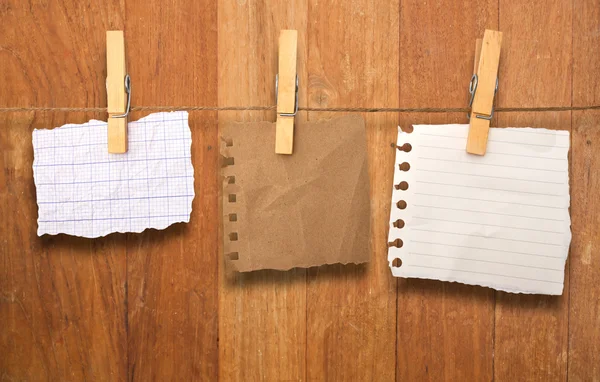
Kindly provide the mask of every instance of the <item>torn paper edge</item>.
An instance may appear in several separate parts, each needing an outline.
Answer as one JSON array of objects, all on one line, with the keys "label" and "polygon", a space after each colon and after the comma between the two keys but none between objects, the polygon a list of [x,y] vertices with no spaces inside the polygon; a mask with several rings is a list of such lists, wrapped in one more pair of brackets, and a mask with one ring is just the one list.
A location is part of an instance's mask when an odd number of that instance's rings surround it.
[{"label": "torn paper edge", "polygon": [[[414,187],[410,188],[410,183],[415,181],[414,172],[408,171],[401,171],[398,166],[403,162],[412,163],[417,156],[419,143],[419,138],[415,133],[404,132],[399,125],[396,146],[401,147],[405,144],[410,144],[413,148],[408,152],[397,149],[394,164],[394,175],[392,190],[388,236],[388,244],[398,239],[404,241],[403,248],[388,247],[388,261],[393,277],[426,279],[480,286],[511,293],[530,294],[562,295],[564,288],[564,270],[572,237],[570,215],[570,186],[568,187],[569,192],[566,196],[567,206],[564,210],[565,218],[565,254],[562,260],[563,280],[561,286],[550,293],[543,293],[537,290],[526,290],[495,285],[483,282],[471,282],[455,277],[448,276],[436,278],[413,274],[392,265],[395,259],[401,259],[400,255],[407,246],[409,241],[412,219],[412,210],[408,209],[402,210],[395,206],[401,200],[414,200]],[[528,130],[536,133],[546,131],[555,134],[563,134],[569,136],[569,147],[566,151],[566,156],[568,160],[570,148],[570,131],[528,127],[520,128],[510,127],[508,128],[490,128],[490,136],[492,136],[495,130]],[[405,180],[409,185],[407,191],[396,190],[395,185]],[[404,227],[400,229],[393,226],[393,223],[400,219],[404,222]],[[567,175],[566,184],[570,185],[570,174],[567,168]],[[438,126],[464,126],[462,125],[450,124]]]},{"label": "torn paper edge", "polygon": [[[241,188],[235,183],[230,183],[229,178],[235,178],[236,172],[235,159],[237,150],[232,138],[220,132],[219,136],[220,168],[220,179],[222,190],[220,198],[222,221],[221,226],[223,230],[222,238],[223,249],[222,254],[226,265],[236,272],[247,273],[266,270],[280,272],[285,272],[296,269],[310,269],[324,266],[347,265],[363,266],[371,261],[371,254],[373,250],[372,240],[369,240],[368,256],[363,262],[334,260],[328,261],[321,264],[304,266],[292,266],[285,268],[274,268],[266,267],[258,269],[240,269],[237,261],[247,249],[249,245],[248,241],[241,240],[231,241],[228,234],[237,232],[236,221],[229,221],[229,214],[235,214],[239,219],[239,203],[229,203],[228,199],[230,195],[236,197]],[[331,121],[344,119],[350,116],[342,116],[323,119],[312,122],[325,124]],[[367,151],[364,160],[364,164],[367,168],[367,180],[371,182],[369,174],[370,159]],[[261,123],[266,121],[251,122],[235,121],[229,124],[243,126],[249,123]],[[373,209],[370,205],[369,222],[369,233],[372,227]],[[367,133],[364,117],[360,117],[365,138]],[[266,122],[272,125],[273,130],[275,126],[273,122]],[[366,139],[363,145],[367,145]]]},{"label": "torn paper edge", "polygon": [[[158,231],[163,230],[175,224],[184,223],[189,223],[193,209],[193,202],[195,198],[195,173],[192,158],[192,149],[193,139],[190,139],[189,152],[189,161],[184,164],[192,169],[192,191],[193,195],[189,200],[189,213],[186,219],[182,219],[178,221],[173,221],[163,226],[155,227],[149,227],[139,230],[124,231],[118,230],[103,235],[93,236],[81,236],[65,233],[58,233],[54,234],[46,233],[40,233],[39,228],[39,205],[37,202],[37,194],[38,184],[35,176],[37,159],[34,154],[34,159],[32,167],[33,171],[34,184],[36,188],[36,212],[38,216],[36,220],[38,227],[36,231],[38,238],[45,235],[54,236],[61,234],[76,237],[81,237],[91,239],[105,237],[117,233],[123,234],[126,233],[141,233],[147,230],[153,229]],[[103,124],[107,130],[108,126],[106,121],[91,119],[86,122],[79,124],[66,124],[58,127],[50,128],[37,128],[32,131],[32,145],[35,152],[35,144],[36,134],[46,134],[52,132],[57,129],[66,128],[76,128],[91,124]],[[165,115],[170,115],[180,113],[184,116],[186,125],[191,137],[191,129],[189,123],[189,113],[186,111],[173,111],[169,112],[163,112],[153,113],[141,118],[136,121],[132,121],[128,122],[128,130],[131,124],[145,123],[149,120]],[[125,155],[123,154],[113,154],[109,153],[109,155]]]}]

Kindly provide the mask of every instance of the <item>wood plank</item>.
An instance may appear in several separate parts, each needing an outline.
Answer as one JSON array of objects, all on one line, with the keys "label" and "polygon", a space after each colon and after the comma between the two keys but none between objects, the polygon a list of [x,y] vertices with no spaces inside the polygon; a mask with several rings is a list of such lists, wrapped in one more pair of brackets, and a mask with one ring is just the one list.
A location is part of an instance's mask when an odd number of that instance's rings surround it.
[{"label": "wood plank", "polygon": [[500,0],[500,17],[499,28],[504,34],[503,46],[500,61],[499,87],[496,106],[503,107],[532,107],[571,106],[572,12],[572,0],[555,0],[543,2],[519,2]]},{"label": "wood plank", "polygon": [[[371,230],[372,234],[370,263],[359,266],[351,265],[345,266],[339,265],[308,269],[307,297],[307,380],[393,380],[395,373],[395,325],[396,319],[395,280],[391,277],[387,262],[387,232],[394,156],[390,146],[396,136],[397,113],[371,114],[365,113],[372,203]],[[309,19],[309,107],[398,107],[399,43],[399,0],[383,3],[366,0],[351,2],[338,1],[326,3],[311,0]],[[334,117],[333,113],[310,112],[309,119],[314,120]]]},{"label": "wood plank", "polygon": [[[161,231],[154,230],[128,235],[128,256],[129,380],[216,380],[218,359],[217,240],[218,154],[216,112],[191,112],[189,118],[192,135],[192,159],[195,175],[195,195],[190,224],[178,224]],[[217,4],[213,0],[195,1],[174,0],[151,4],[141,1],[127,1],[127,20],[144,20],[144,22],[132,22],[126,33],[127,38],[128,66],[132,79],[134,103],[138,105],[216,105],[217,99]],[[129,120],[137,119],[142,115],[136,112]]]},{"label": "wood plank", "polygon": [[93,5],[75,0],[29,3],[17,0],[7,0],[0,3],[0,23],[3,27],[0,36],[0,61],[2,65],[0,72],[0,107],[106,107],[106,62],[102,58],[106,49],[106,30],[123,28],[123,16],[124,0],[111,0]]},{"label": "wood plank", "polygon": [[464,380],[491,380],[493,360],[493,292],[486,288],[437,281],[409,279],[399,281],[398,293],[403,296],[398,306],[398,380]]},{"label": "wood plank", "polygon": [[[499,381],[526,380],[545,381],[566,379],[567,359],[569,307],[569,266],[567,261],[563,296],[526,295],[497,292],[496,297],[494,368],[494,378]],[[497,113],[498,126],[507,127],[540,127],[565,130],[570,130],[571,122],[571,111],[561,112],[514,113]]]},{"label": "wood plank", "polygon": [[[572,5],[570,0],[555,0],[543,3],[527,2],[511,2],[500,0],[500,30],[504,32],[504,44],[500,62],[499,87],[497,105],[503,107],[571,106],[571,75]],[[562,297],[526,296],[498,292],[496,296],[496,314],[494,379],[499,380],[512,380],[516,377],[528,380],[561,380],[566,378],[567,358],[568,306],[568,293],[564,292]],[[570,129],[570,112],[558,113],[514,113],[498,114],[497,121],[499,126],[522,126]],[[544,25],[552,25],[552,28],[540,27],[540,20],[544,20]],[[564,291],[568,291],[568,279],[566,275]]]},{"label": "wood plank", "polygon": [[92,241],[63,235],[37,237],[37,207],[32,168],[33,152],[31,133],[34,128],[49,128],[69,123],[81,123],[93,118],[100,118],[102,114],[66,113],[0,113],[0,146],[2,150],[0,180],[4,186],[0,188],[0,238],[0,318],[3,328],[0,332],[0,379],[12,380],[125,380],[127,375],[125,276],[126,265],[124,236],[114,235]]},{"label": "wood plank", "polygon": [[600,248],[600,218],[598,190],[600,190],[600,175],[598,171],[600,164],[600,152],[598,148],[600,144],[600,112],[584,111],[586,112],[574,112],[571,159],[571,211],[573,236],[570,255],[570,301],[568,363],[568,379],[576,381],[592,381],[600,380],[600,284],[600,258],[598,248]]},{"label": "wood plank", "polygon": [[[0,379],[17,380],[125,380],[127,376],[127,350],[125,284],[126,276],[125,237],[113,236],[92,241],[64,236],[36,237],[37,210],[32,168],[33,155],[31,133],[33,128],[50,128],[69,123],[83,123],[91,118],[104,119],[105,113],[23,113],[0,113],[0,147],[3,151],[0,196],[0,215],[2,220],[0,254],[0,319],[5,328],[0,337]],[[32,4],[9,0],[0,5],[0,21],[4,27],[0,39],[1,82],[0,101],[1,107],[46,106],[85,107],[106,105],[106,81],[106,29],[123,29],[122,1],[109,1],[90,8],[89,4],[71,1]]]},{"label": "wood plank", "polygon": [[[92,241],[66,237],[38,238],[35,234],[35,193],[31,172],[31,128],[105,118],[105,114],[41,113],[0,114],[0,146],[3,150],[0,196],[2,222],[0,254],[0,321],[6,324],[0,342],[0,379],[125,380],[129,353],[130,379],[200,378],[247,379],[391,379],[390,362],[397,362],[397,379],[467,380],[512,379],[599,379],[598,361],[598,273],[594,249],[600,239],[593,191],[598,188],[597,169],[598,112],[573,113],[572,184],[573,243],[570,258],[570,298],[545,298],[498,293],[495,353],[493,347],[493,290],[421,280],[398,281],[398,324],[394,326],[387,293],[395,284],[381,256],[386,229],[393,154],[385,151],[395,139],[396,114],[367,116],[374,212],[372,265],[365,267],[336,267],[284,273],[262,272],[232,279],[221,264],[217,279],[218,207],[216,113],[191,113],[197,196],[190,225],[173,227],[164,232],[128,236],[129,272],[125,272],[125,236],[119,235]],[[488,1],[472,14],[472,5],[401,0],[400,43],[388,22],[373,27],[375,47],[344,40],[357,34],[359,41],[369,40],[360,23],[381,14],[361,15],[372,4],[360,0],[353,14],[347,5],[331,8],[313,0],[310,9],[304,0],[287,5],[253,0],[235,3],[219,1],[219,43],[216,49],[216,5],[169,0],[157,6],[127,0],[127,50],[136,105],[273,105],[278,33],[281,28],[298,28],[301,42],[312,38],[320,44],[301,45],[299,65],[310,65],[301,69],[301,104],[313,106],[364,106],[465,107],[473,41],[486,28],[497,28],[497,2]],[[125,0],[113,1],[90,12],[88,4],[71,1],[31,5],[11,0],[0,6],[1,36],[0,106],[105,106],[104,30],[122,28]],[[600,13],[592,0],[569,1],[555,1],[543,4],[501,2],[500,25],[506,44],[502,54],[498,105],[506,107],[570,105],[572,88],[574,105],[598,104],[598,37],[593,33]],[[568,113],[503,114],[496,119],[499,125],[570,126]],[[462,114],[402,114],[401,124],[467,122]],[[221,120],[274,120],[274,112],[223,112],[218,115]],[[391,343],[385,334],[397,331],[397,360],[389,359]],[[399,82],[379,74],[392,71],[399,60]],[[570,82],[570,51],[574,50],[573,86]],[[327,113],[311,113],[311,119],[328,117]],[[341,30],[355,24],[361,33]],[[571,50],[569,28],[575,28]],[[570,304],[569,345],[566,338]],[[539,27],[540,18],[553,28]],[[338,347],[350,349],[350,359]],[[221,346],[217,351],[217,329]],[[217,328],[217,311],[222,315]],[[130,340],[127,347],[127,320]]]},{"label": "wood plank", "polygon": [[192,160],[195,171],[195,195],[189,224],[176,224],[162,231],[153,230],[128,235],[128,265],[129,379],[142,381],[154,379],[216,380],[218,358],[217,307],[217,225],[217,177],[216,137],[217,127],[213,112],[193,112],[190,116],[190,125],[192,129]]},{"label": "wood plank", "polygon": [[600,23],[600,8],[597,1],[593,0],[573,0],[573,62],[572,66],[573,80],[573,97],[572,101],[574,106],[600,105],[600,81],[597,79],[600,72],[600,34],[596,32]]},{"label": "wood plank", "polygon": [[405,107],[468,107],[468,86],[472,73],[472,65],[476,39],[482,37],[485,29],[498,30],[498,0],[486,0],[475,5],[468,2],[456,2],[409,0],[401,0],[400,65],[400,106]]},{"label": "wood plank", "polygon": [[[391,145],[396,135],[397,115],[392,113],[366,115],[367,139],[371,188],[371,255],[369,263],[360,265],[335,265],[308,269],[307,282],[307,380],[393,380],[395,375],[396,319],[396,283],[389,270],[387,259],[387,237],[394,154]],[[310,118],[316,121],[321,113],[310,112]]]},{"label": "wood plank", "polygon": [[[401,381],[408,380],[439,380],[476,381],[492,380],[493,372],[494,291],[488,288],[430,280],[406,279],[398,279],[398,312],[397,379]],[[401,113],[400,124],[406,131],[410,131],[412,124],[431,124],[466,123],[466,115],[462,113],[418,114],[414,113]]]},{"label": "wood plank", "polygon": [[[493,323],[494,293],[490,289],[426,280],[398,279],[397,380],[491,380],[493,365]],[[480,3],[474,8],[472,4],[461,2],[424,2],[416,0],[402,0],[400,47],[401,56],[400,75],[400,102],[402,106],[419,107],[467,107],[469,100],[468,88],[473,69],[476,39],[483,36],[485,29],[498,30],[498,1],[490,0]],[[408,129],[414,124],[469,123],[464,113],[424,114],[402,114],[400,118],[400,126]]]},{"label": "wood plank", "polygon": [[[600,279],[598,250],[600,241],[600,225],[596,194],[600,184],[597,171],[599,164],[598,146],[600,142],[600,127],[598,123],[600,113],[593,111],[573,112],[571,166],[571,210],[573,239],[571,244],[570,263],[571,286],[570,292],[568,380],[600,380],[600,287],[597,281]],[[600,71],[600,35],[596,33],[600,20],[600,9],[596,1],[588,0],[574,0],[573,6],[573,106],[599,105],[600,101],[600,82],[598,78]]]},{"label": "wood plank", "polygon": [[[219,239],[219,377],[223,380],[306,380],[306,270],[297,269],[286,272],[262,271],[239,274],[225,268],[222,250],[222,230]],[[275,105],[275,76],[277,72],[279,32],[283,29],[298,29],[298,52],[297,67],[300,83],[299,106],[306,106],[306,89],[309,80],[306,69],[307,0],[287,2],[269,2],[254,0],[232,3],[224,0],[220,0],[218,29],[219,39],[219,106]],[[275,110],[266,112],[219,112],[219,122],[275,120]],[[306,112],[299,112],[295,119],[306,119]]]}]

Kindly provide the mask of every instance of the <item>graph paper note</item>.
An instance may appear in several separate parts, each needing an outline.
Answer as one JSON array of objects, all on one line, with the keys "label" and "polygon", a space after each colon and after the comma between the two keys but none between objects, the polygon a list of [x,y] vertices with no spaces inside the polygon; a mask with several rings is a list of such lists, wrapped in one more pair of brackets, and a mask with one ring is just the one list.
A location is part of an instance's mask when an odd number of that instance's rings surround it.
[{"label": "graph paper note", "polygon": [[191,157],[191,133],[189,128],[187,111],[186,112],[156,113],[128,124],[129,148],[127,154],[109,154],[107,148],[107,123],[95,120],[82,124],[70,124],[54,129],[36,129],[33,133],[34,160],[33,167],[38,207],[38,235],[63,233],[91,238],[100,237],[115,232],[141,232],[148,228],[163,229],[176,222],[189,222],[194,194],[194,178]]},{"label": "graph paper note", "polygon": [[549,294],[561,294],[563,289],[564,268],[571,238],[569,210],[570,205],[568,167],[569,132],[526,128],[490,129],[486,155],[482,156],[467,154],[465,148],[469,125],[446,125],[442,126],[415,126],[412,133],[403,133],[399,129],[390,220],[388,258],[394,276],[434,279],[486,286],[510,292]]}]

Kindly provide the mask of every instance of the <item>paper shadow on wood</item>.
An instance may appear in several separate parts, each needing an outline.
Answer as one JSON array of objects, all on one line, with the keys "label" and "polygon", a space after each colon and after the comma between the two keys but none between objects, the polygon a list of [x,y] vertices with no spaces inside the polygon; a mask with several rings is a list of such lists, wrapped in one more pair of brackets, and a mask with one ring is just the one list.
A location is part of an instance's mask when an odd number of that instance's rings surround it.
[{"label": "paper shadow on wood", "polygon": [[73,250],[73,253],[80,254],[88,253],[93,254],[93,252],[84,252],[93,248],[98,248],[103,246],[107,243],[115,243],[124,246],[127,240],[136,240],[146,243],[151,246],[158,246],[164,243],[172,241],[176,239],[185,237],[190,229],[190,224],[186,223],[176,223],[163,230],[151,229],[147,229],[140,233],[123,233],[117,232],[98,238],[93,239],[63,234],[53,235],[44,235],[38,238],[41,249],[59,249],[61,248]]}]

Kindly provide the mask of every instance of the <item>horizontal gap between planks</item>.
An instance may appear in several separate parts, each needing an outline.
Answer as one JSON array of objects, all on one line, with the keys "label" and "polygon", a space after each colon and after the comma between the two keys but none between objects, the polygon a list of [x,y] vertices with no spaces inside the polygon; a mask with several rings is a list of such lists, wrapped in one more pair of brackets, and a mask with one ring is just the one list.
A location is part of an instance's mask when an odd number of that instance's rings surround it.
[{"label": "horizontal gap between planks", "polygon": [[[326,112],[359,112],[368,113],[391,112],[432,113],[469,112],[470,108],[416,108],[360,107],[299,107],[299,111]],[[241,111],[264,111],[275,110],[277,106],[226,106],[224,107],[212,106],[133,106],[130,111]],[[522,107],[518,108],[504,107],[495,108],[495,112],[543,112],[548,111],[552,112],[567,111],[600,110],[600,105],[594,105],[590,106],[566,106],[544,107]],[[107,112],[105,107],[80,108],[62,107],[8,107],[6,108],[0,108],[0,112]]]}]

